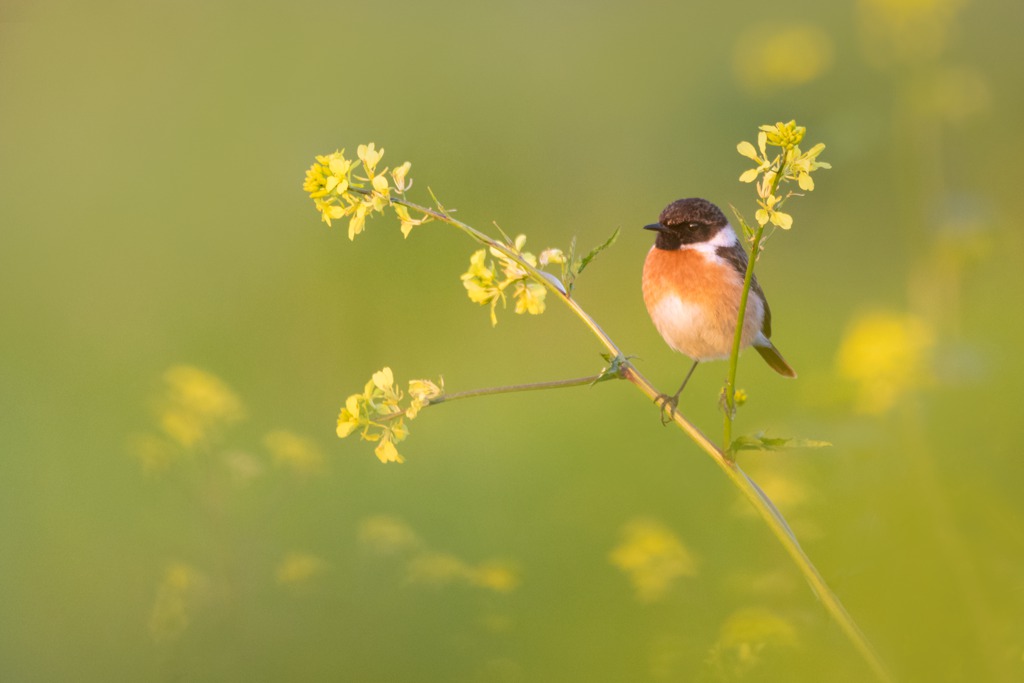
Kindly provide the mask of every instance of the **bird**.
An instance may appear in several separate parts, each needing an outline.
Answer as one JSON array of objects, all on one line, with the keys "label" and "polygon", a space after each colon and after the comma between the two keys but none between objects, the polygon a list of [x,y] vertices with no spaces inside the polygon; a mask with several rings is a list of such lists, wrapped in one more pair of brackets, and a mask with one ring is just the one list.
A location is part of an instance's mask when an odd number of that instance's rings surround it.
[{"label": "bird", "polygon": [[[673,396],[659,395],[665,422],[668,405],[675,411],[679,397],[699,363],[730,358],[733,345],[748,256],[724,214],[715,204],[703,198],[684,198],[672,202],[660,213],[658,222],[643,227],[657,233],[654,244],[648,253],[643,267],[642,290],[646,307],[655,327],[669,347],[694,361],[677,392]],[[741,348],[753,346],[773,370],[786,377],[796,377],[796,373],[771,342],[771,313],[763,291],[755,276],[752,280],[744,319]]]}]

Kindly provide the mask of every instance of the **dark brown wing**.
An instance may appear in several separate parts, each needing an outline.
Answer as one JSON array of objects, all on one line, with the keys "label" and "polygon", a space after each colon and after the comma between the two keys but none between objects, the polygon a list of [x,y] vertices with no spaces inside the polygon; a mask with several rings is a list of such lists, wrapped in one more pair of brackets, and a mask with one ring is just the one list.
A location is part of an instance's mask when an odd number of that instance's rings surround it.
[{"label": "dark brown wing", "polygon": [[[715,252],[719,257],[726,261],[734,268],[741,278],[745,277],[748,261],[748,255],[738,242],[730,247],[718,247]],[[771,313],[767,300],[755,274],[750,289],[762,299],[764,310],[764,318],[762,326],[762,332],[767,339],[771,337]]]}]

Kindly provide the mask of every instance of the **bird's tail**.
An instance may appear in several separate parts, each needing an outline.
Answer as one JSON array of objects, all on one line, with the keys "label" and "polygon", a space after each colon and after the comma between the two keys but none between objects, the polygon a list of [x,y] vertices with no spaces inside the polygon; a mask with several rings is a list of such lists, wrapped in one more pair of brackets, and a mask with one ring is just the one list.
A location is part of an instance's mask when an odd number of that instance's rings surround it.
[{"label": "bird's tail", "polygon": [[778,350],[767,338],[755,340],[754,347],[757,351],[773,370],[786,377],[795,378],[797,374],[781,355]]}]

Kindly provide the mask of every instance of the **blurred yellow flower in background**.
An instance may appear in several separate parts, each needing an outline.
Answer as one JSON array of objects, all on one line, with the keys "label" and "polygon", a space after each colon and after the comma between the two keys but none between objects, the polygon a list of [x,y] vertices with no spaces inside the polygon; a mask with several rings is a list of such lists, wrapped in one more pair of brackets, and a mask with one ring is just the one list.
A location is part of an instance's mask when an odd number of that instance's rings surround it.
[{"label": "blurred yellow flower in background", "polygon": [[197,570],[185,563],[177,562],[168,566],[158,587],[155,601],[150,614],[149,625],[149,632],[155,640],[164,641],[177,639],[186,629],[190,622],[197,590],[203,579]]},{"label": "blurred yellow flower in background", "polygon": [[360,544],[379,555],[386,556],[396,555],[404,556],[406,580],[410,583],[439,587],[451,584],[460,584],[482,588],[499,593],[508,593],[516,589],[521,583],[519,572],[513,564],[505,561],[490,559],[474,565],[452,553],[427,548],[410,526],[400,519],[389,515],[376,515],[359,521],[357,533]]},{"label": "blurred yellow flower in background", "polygon": [[860,0],[858,4],[865,53],[869,60],[883,66],[889,62],[929,60],[936,58],[948,44],[950,33],[956,25],[958,12],[967,4],[966,0]]},{"label": "blurred yellow flower in background", "polygon": [[399,518],[388,515],[375,515],[362,519],[359,523],[357,529],[357,537],[360,544],[382,555],[387,555],[402,551],[418,548],[422,543],[417,535],[409,525]]},{"label": "blurred yellow flower in background", "polygon": [[306,475],[320,472],[324,469],[325,458],[316,443],[309,439],[285,430],[276,430],[267,434],[264,438],[264,444],[270,453],[276,465],[287,467],[298,474]]},{"label": "blurred yellow flower in background", "polygon": [[622,541],[609,555],[610,562],[627,574],[634,588],[636,596],[641,602],[654,602],[663,598],[676,580],[684,576],[693,576],[697,573],[695,560],[679,538],[663,524],[653,519],[637,518],[624,525],[621,531]]},{"label": "blurred yellow flower in background", "polygon": [[741,86],[754,93],[765,93],[808,83],[823,75],[831,66],[833,58],[833,46],[831,38],[823,29],[811,24],[800,24],[781,27],[762,23],[742,33],[736,43],[733,62],[735,75]]},{"label": "blurred yellow flower in background", "polygon": [[476,586],[489,589],[501,593],[508,593],[516,589],[520,583],[519,572],[510,564],[493,560],[484,562],[470,569],[467,575],[469,582]]},{"label": "blurred yellow flower in background", "polygon": [[157,401],[156,409],[159,425],[164,434],[177,444],[188,449],[208,442],[219,429],[243,418],[244,412],[241,400],[223,381],[211,374],[192,366],[178,364],[164,373],[165,392]]},{"label": "blurred yellow flower in background", "polygon": [[407,568],[407,578],[410,583],[417,583],[438,586],[467,579],[469,572],[469,566],[459,558],[449,553],[444,552],[424,551],[411,559]]},{"label": "blurred yellow flower in background", "polygon": [[799,645],[796,628],[791,622],[765,608],[749,607],[737,610],[728,616],[720,628],[719,634],[708,659],[709,665],[725,680],[740,680],[749,675],[760,663],[766,650],[781,648],[793,648]]},{"label": "blurred yellow flower in background", "polygon": [[308,553],[292,552],[287,555],[278,566],[275,572],[276,581],[282,585],[297,585],[306,583],[324,571],[326,567],[326,563],[318,557]]},{"label": "blurred yellow flower in background", "polygon": [[839,349],[836,362],[838,375],[852,382],[856,388],[855,408],[860,412],[870,414],[881,414],[893,408],[903,396],[930,383],[932,379],[931,365],[933,348],[935,344],[934,332],[927,322],[912,314],[889,311],[874,311],[857,316],[849,325]]}]

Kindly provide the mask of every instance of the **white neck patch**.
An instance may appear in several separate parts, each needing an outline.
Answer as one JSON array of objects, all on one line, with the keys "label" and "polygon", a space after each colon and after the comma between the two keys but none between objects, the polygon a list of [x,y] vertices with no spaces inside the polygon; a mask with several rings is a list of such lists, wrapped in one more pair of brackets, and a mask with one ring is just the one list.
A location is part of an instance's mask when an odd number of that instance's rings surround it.
[{"label": "white neck patch", "polygon": [[728,248],[737,244],[738,239],[731,225],[727,223],[708,241],[681,245],[679,250],[688,249],[695,250],[710,255],[715,255],[716,250],[723,247]]}]

